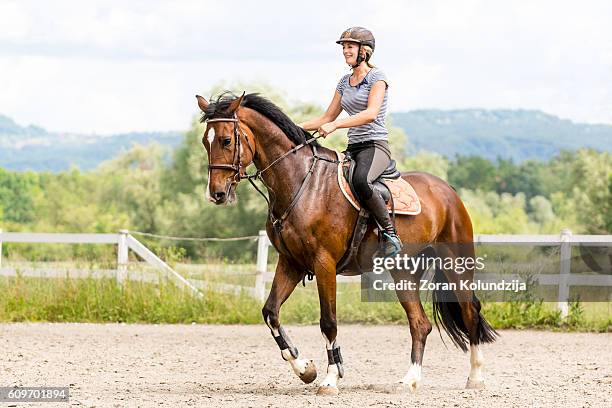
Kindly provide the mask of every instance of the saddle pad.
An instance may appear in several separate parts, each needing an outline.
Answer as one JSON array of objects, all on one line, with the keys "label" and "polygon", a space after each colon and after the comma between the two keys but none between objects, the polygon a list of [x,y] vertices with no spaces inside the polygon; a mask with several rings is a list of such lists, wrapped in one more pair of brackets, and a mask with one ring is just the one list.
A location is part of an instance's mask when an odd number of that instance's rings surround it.
[{"label": "saddle pad", "polygon": [[[385,179],[384,182],[390,189],[392,196],[396,214],[407,215],[418,215],[421,211],[421,206],[417,195],[413,187],[401,177],[397,179]],[[352,205],[355,209],[360,210],[360,207],[351,190],[348,182],[343,174],[344,156],[342,153],[335,151],[340,162],[338,165],[338,183],[345,197]],[[391,199],[386,207],[391,211]]]}]

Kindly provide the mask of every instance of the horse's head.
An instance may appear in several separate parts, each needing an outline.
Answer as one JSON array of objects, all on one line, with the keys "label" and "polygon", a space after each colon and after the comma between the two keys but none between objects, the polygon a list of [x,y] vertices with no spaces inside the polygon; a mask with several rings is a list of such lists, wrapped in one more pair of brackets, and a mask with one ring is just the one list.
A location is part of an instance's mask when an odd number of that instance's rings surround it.
[{"label": "horse's head", "polygon": [[220,97],[216,102],[209,103],[203,97],[196,95],[198,105],[204,114],[202,121],[207,124],[202,141],[208,155],[208,185],[206,191],[206,198],[217,205],[231,203],[236,200],[235,188],[248,165],[252,163],[255,151],[253,135],[249,128],[238,120],[238,111],[245,94],[237,98]]}]

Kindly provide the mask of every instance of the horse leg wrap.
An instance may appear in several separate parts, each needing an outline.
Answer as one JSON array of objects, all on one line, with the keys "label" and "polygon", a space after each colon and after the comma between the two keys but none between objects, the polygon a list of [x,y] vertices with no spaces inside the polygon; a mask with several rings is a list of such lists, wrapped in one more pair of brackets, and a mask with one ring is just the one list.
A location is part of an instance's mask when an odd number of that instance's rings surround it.
[{"label": "horse leg wrap", "polygon": [[[281,352],[288,349],[290,353],[293,358],[297,358],[299,354],[298,349],[290,344],[290,342],[282,327],[279,327],[279,336],[275,336],[272,332],[274,339],[281,350]],[[287,358],[281,353],[282,358],[287,361]]]},{"label": "horse leg wrap", "polygon": [[338,346],[327,350],[328,360],[328,364],[331,365],[336,364],[338,368],[338,373],[340,378],[342,378],[344,373],[343,367],[342,362],[343,364],[343,360],[340,351],[340,347]]}]

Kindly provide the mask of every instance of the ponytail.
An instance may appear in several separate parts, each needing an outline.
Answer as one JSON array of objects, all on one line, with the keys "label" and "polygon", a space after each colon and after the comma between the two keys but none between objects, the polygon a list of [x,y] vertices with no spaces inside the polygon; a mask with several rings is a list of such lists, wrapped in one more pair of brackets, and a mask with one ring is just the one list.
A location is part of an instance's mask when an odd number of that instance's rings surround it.
[{"label": "ponytail", "polygon": [[[366,62],[366,63],[369,68],[373,68],[377,67],[374,64],[370,63],[370,59],[373,53],[373,49],[368,45],[360,45],[359,51],[359,55],[357,61],[361,60],[360,65],[362,62]],[[355,69],[358,65],[354,66],[352,66],[351,69]],[[362,53],[365,54],[363,57],[361,55]]]},{"label": "ponytail", "polygon": [[373,68],[376,66],[371,63],[370,64],[370,59],[373,53],[373,49],[368,45],[363,45],[362,47],[365,52],[365,61],[368,66],[368,67]]}]

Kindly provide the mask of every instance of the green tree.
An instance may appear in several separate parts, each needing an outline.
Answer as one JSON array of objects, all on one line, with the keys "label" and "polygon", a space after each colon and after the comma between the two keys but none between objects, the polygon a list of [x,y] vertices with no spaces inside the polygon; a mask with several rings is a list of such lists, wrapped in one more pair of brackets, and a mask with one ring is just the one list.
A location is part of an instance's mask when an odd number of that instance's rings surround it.
[{"label": "green tree", "polygon": [[152,144],[147,146],[134,145],[132,149],[112,160],[101,164],[97,170],[103,182],[99,185],[102,202],[113,203],[123,212],[127,213],[132,221],[132,225],[139,230],[149,232],[158,232],[158,220],[163,216],[159,211],[162,203],[161,176],[166,169],[164,163],[165,152],[159,144]]},{"label": "green tree", "polygon": [[564,153],[565,164],[563,177],[566,184],[563,189],[552,194],[552,202],[556,212],[569,219],[574,219],[579,229],[577,232],[592,234],[610,234],[612,230],[612,155],[608,152],[600,152],[590,149],[582,149],[571,155]]},{"label": "green tree", "polygon": [[83,173],[74,168],[68,171],[57,174],[47,174],[41,178],[42,193],[35,198],[36,221],[31,224],[34,229],[39,231],[94,232],[115,232],[121,228],[129,228],[129,217],[125,214],[120,214],[113,205],[112,201],[107,200],[100,196],[100,187],[106,180],[100,177],[95,173]]},{"label": "green tree", "polygon": [[433,174],[443,179],[448,179],[449,163],[447,159],[437,153],[425,151],[422,151],[414,155],[406,157],[398,166],[402,171],[421,171]]},{"label": "green tree", "polygon": [[464,188],[487,191],[494,191],[498,182],[496,179],[496,168],[492,162],[485,158],[477,156],[457,156],[454,161],[451,161],[448,171],[448,177],[450,184],[459,188]]},{"label": "green tree", "polygon": [[36,213],[34,205],[35,197],[40,194],[39,175],[32,172],[17,173],[19,172],[10,172],[0,168],[0,206],[3,210],[3,219],[8,222],[23,223],[28,223],[33,222],[36,218]]}]

